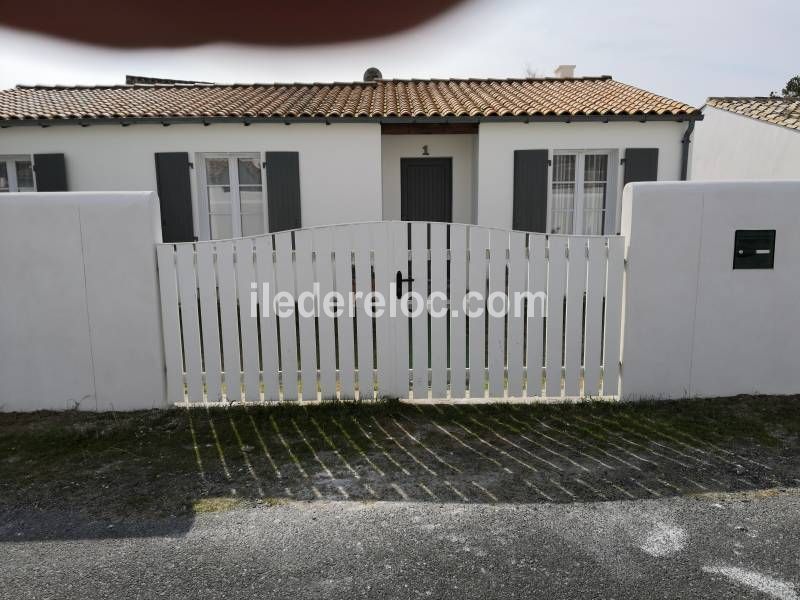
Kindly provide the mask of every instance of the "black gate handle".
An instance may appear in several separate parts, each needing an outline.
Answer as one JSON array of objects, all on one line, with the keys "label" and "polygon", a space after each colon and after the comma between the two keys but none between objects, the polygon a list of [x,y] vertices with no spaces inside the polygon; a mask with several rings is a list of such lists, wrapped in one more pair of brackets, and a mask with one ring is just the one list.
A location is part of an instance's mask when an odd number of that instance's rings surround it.
[{"label": "black gate handle", "polygon": [[399,301],[402,297],[402,285],[404,281],[410,285],[414,280],[410,275],[409,277],[404,279],[402,276],[402,273],[399,269],[396,273],[396,296]]}]

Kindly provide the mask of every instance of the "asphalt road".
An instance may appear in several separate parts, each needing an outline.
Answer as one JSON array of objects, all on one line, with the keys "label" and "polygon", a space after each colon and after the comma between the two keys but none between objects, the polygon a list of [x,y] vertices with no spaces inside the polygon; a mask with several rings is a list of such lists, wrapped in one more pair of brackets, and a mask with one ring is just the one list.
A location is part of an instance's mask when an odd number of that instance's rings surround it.
[{"label": "asphalt road", "polygon": [[[197,515],[185,534],[175,535],[176,526],[168,520],[128,526],[123,535],[119,527],[94,523],[84,539],[73,527],[64,541],[10,541],[0,544],[0,597],[17,600],[29,598],[359,598],[800,598],[800,493],[795,489],[644,500],[553,504],[499,504],[331,501],[299,502]],[[26,514],[0,515],[6,539],[13,539],[15,526],[22,532],[33,518],[41,528],[56,529],[69,526],[65,514]],[[98,526],[108,528],[107,537],[97,535]]]}]

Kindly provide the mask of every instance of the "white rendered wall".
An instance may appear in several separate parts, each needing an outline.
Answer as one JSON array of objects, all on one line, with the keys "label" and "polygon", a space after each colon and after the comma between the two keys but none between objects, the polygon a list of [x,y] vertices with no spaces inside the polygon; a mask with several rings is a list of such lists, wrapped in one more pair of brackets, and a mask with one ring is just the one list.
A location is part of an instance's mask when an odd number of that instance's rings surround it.
[{"label": "white rendered wall", "polygon": [[[612,180],[609,186],[615,214],[611,222],[619,223],[619,201],[621,197],[624,168],[620,164],[619,158],[623,156],[625,148],[634,147],[659,148],[658,180],[680,180],[682,140],[687,124],[674,122],[606,122],[579,123],[483,123],[479,124],[478,225],[506,228],[512,227],[513,204],[514,150],[545,149],[554,150],[606,150],[612,153],[610,175]],[[617,230],[605,232],[613,234]]]},{"label": "white rendered wall", "polygon": [[[623,202],[622,232],[627,242],[627,267],[623,345],[622,394],[625,399],[729,396],[748,393],[783,394],[800,393],[800,312],[797,307],[800,296],[800,181],[771,182],[643,183],[626,186]],[[775,262],[773,270],[733,270],[734,234],[737,229],[776,229]]]},{"label": "white rendered wall", "polygon": [[123,193],[77,193],[3,194],[0,198],[0,310],[0,411],[28,411],[44,409],[131,410],[165,406],[164,375],[160,320],[160,306],[155,259],[155,244],[161,241],[158,199],[153,192],[131,192]]},{"label": "white rendered wall", "polygon": [[[29,127],[4,128],[0,137],[0,155],[57,152],[65,154],[69,191],[138,190],[156,190],[154,154],[158,152],[185,151],[190,153],[190,160],[197,162],[195,154],[209,152],[299,151],[302,225],[309,226],[348,222],[381,220],[381,154],[380,126],[376,124],[294,124],[288,125],[255,123],[247,127],[240,124],[184,125],[131,125],[127,127],[116,125]],[[199,231],[197,179],[195,168],[192,173],[195,232]]]},{"label": "white rendered wall", "polygon": [[691,160],[690,179],[699,181],[708,180],[752,179],[800,179],[800,131],[787,128],[707,106],[704,110],[704,120],[697,123],[691,146]]},{"label": "white rendered wall", "polygon": [[383,220],[399,220],[401,216],[401,159],[423,157],[423,146],[427,146],[430,157],[452,157],[452,184],[453,206],[452,216],[453,222],[473,223],[473,201],[476,190],[475,182],[476,168],[474,157],[477,136],[473,134],[441,135],[436,134],[424,134],[420,135],[382,135],[382,155]]}]

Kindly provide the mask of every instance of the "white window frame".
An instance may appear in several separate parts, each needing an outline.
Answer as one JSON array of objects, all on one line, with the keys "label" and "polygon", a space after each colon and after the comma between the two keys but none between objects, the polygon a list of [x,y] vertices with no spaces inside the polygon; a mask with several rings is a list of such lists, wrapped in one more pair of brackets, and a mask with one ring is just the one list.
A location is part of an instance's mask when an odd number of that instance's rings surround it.
[{"label": "white window frame", "polygon": [[[241,214],[240,210],[238,166],[235,161],[240,158],[248,158],[258,160],[261,172],[261,180],[264,221],[264,232],[269,233],[269,220],[266,197],[266,178],[263,153],[259,152],[207,152],[203,153],[196,153],[195,160],[197,167],[197,187],[199,202],[198,210],[199,240],[211,240],[210,213],[206,167],[206,159],[229,159],[229,183],[232,194],[234,189],[236,190],[235,197],[232,195],[231,207],[232,233],[234,238],[241,237]],[[232,169],[231,160],[236,167]]]},{"label": "white window frame", "polygon": [[[607,159],[606,188],[606,200],[602,235],[608,235],[609,225],[609,217],[616,214],[616,190],[614,173],[612,172],[613,166],[614,151],[609,149],[586,149],[560,149],[551,151],[551,164],[555,165],[553,158],[558,155],[575,155],[575,195],[573,219],[573,231],[568,233],[558,232],[557,235],[583,235],[584,203],[584,189],[585,155],[605,155]],[[553,178],[554,168],[550,168],[548,181],[547,231],[552,234],[554,201],[553,194]]]},{"label": "white window frame", "polygon": [[37,186],[35,168],[33,164],[33,157],[30,155],[19,154],[21,155],[4,155],[0,156],[0,162],[5,162],[8,180],[8,188],[7,192],[17,192],[19,191],[15,161],[19,160],[31,162],[33,174],[33,190],[23,190],[26,191],[37,191]]}]

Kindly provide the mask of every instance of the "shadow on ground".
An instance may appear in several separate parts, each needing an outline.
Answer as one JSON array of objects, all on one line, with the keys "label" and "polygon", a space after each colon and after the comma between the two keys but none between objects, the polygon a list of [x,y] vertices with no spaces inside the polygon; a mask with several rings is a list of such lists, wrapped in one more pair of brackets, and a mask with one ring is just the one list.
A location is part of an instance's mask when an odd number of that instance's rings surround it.
[{"label": "shadow on ground", "polygon": [[573,405],[477,405],[335,404],[309,407],[293,405],[94,414],[80,413],[0,414],[0,541],[183,534],[191,525],[196,514],[240,506],[316,500],[511,503],[554,503],[647,499],[800,486],[800,398],[743,397],[728,399],[629,404],[589,403]]}]

